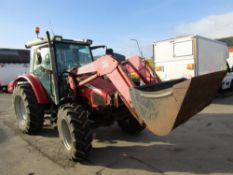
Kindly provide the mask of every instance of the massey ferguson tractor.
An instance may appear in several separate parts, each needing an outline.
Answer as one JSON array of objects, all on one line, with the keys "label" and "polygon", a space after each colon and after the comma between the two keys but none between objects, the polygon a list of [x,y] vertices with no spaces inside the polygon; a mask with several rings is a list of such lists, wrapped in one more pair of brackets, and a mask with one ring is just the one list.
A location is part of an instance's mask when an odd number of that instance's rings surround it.
[{"label": "massey ferguson tractor", "polygon": [[179,79],[166,82],[161,82],[151,67],[147,65],[144,59],[136,56],[119,62],[111,52],[93,61],[93,56],[91,50],[92,40],[75,40],[65,39],[60,36],[50,36],[48,31],[45,38],[39,38],[26,44],[26,48],[31,48],[31,54],[30,69],[29,73],[19,76],[14,82],[13,100],[14,108],[20,130],[24,133],[29,134],[33,134],[37,133],[43,128],[44,116],[50,117],[52,123],[56,123],[60,138],[70,159],[75,160],[85,160],[92,147],[93,131],[95,127],[111,125],[116,122],[123,131],[134,134],[140,133],[145,128],[159,136],[166,135],[200,111],[209,104],[215,96],[221,84],[223,78],[226,72],[221,71],[203,75],[188,80],[184,79]]}]

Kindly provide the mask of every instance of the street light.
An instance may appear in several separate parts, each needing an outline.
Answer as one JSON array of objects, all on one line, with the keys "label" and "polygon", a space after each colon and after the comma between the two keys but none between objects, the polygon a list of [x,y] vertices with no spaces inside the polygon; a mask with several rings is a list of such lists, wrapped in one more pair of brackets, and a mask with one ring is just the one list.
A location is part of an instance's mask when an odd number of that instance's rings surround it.
[{"label": "street light", "polygon": [[143,54],[140,48],[139,43],[137,39],[129,39],[136,42],[140,55],[143,57]]}]

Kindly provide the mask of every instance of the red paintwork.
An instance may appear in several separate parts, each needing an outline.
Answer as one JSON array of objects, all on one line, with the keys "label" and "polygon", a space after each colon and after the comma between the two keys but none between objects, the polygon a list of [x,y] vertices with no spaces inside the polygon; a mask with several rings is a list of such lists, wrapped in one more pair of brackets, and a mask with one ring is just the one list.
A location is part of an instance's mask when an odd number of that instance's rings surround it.
[{"label": "red paintwork", "polygon": [[107,80],[102,79],[102,78],[99,77],[93,81],[88,84],[90,84],[95,87],[102,90],[107,93],[110,94],[114,93],[116,90],[116,89],[113,85],[112,83]]},{"label": "red paintwork", "polygon": [[81,96],[82,96],[88,99],[89,101],[89,105],[94,108],[98,108],[99,107],[98,104],[95,104],[93,99],[92,98],[92,94],[95,93],[101,96],[105,100],[105,104],[106,106],[110,104],[109,103],[108,99],[109,95],[111,95],[116,92],[116,88],[114,87],[112,83],[107,80],[105,80],[103,79],[99,77],[97,78],[91,82],[84,85],[85,86],[80,87],[82,92]]},{"label": "red paintwork", "polygon": [[69,83],[70,87],[70,89],[71,89],[74,96],[77,96],[77,88],[74,77],[71,75],[69,75],[68,78]]},{"label": "red paintwork", "polygon": [[106,75],[112,72],[117,67],[119,63],[112,57],[110,55],[106,55],[99,58],[95,61],[91,63],[81,67],[77,69],[77,74],[80,75],[90,73],[94,73],[96,72],[98,76],[101,76]]},{"label": "red paintwork", "polygon": [[[139,115],[134,109],[134,107],[131,101],[130,88],[136,87],[135,86],[131,79],[128,75],[131,72],[136,72],[142,81],[146,84],[150,84],[154,83],[159,82],[159,80],[156,75],[153,71],[146,63],[144,59],[139,57],[134,57],[130,58],[121,64],[114,59],[111,55],[107,55],[97,59],[97,60],[87,65],[81,67],[77,69],[76,74],[77,77],[81,86],[81,95],[87,99],[89,103],[89,105],[97,109],[99,106],[93,102],[92,95],[93,93],[97,93],[102,96],[105,101],[106,105],[109,105],[109,92],[107,89],[103,90],[109,80],[109,84],[115,88],[111,92],[112,94],[117,93],[116,96],[119,96],[124,103],[131,112],[136,119],[137,119],[142,125],[144,121],[137,115]],[[93,87],[89,87],[91,83],[94,87],[99,86],[103,86],[95,89],[98,89],[93,91]],[[95,81],[99,78],[99,82]],[[115,97],[114,100],[115,103]]]},{"label": "red paintwork", "polygon": [[[131,72],[136,72],[143,81],[147,84],[153,83],[157,82],[156,76],[153,75],[153,71],[147,66],[144,59],[140,57],[136,56],[128,59],[125,63],[125,67],[121,67],[123,66],[117,62],[111,55],[106,55],[99,58],[95,61],[91,63],[81,67],[77,69],[76,73],[77,77],[83,77],[84,74],[88,76],[83,79],[81,79],[84,85],[90,84],[96,82],[96,79],[99,79],[99,81],[103,80],[103,82],[101,83],[99,82],[92,86],[97,87],[99,84],[103,84],[103,86],[106,86],[106,81],[101,78],[97,78],[100,77],[105,76],[110,80],[112,85],[116,88],[115,92],[118,92],[122,99],[126,104],[128,106],[132,109],[133,109],[133,107],[131,103],[131,98],[129,93],[129,89],[135,86],[127,74]],[[92,106],[94,106],[94,105],[91,99],[91,93],[93,93],[93,90],[83,88],[83,93],[85,97],[89,100]],[[96,74],[98,77],[94,77],[94,79],[89,79],[87,78],[91,77],[86,74]],[[102,94],[99,94],[103,96],[106,101],[107,99],[106,95]],[[105,91],[101,92],[99,93],[104,93]]]},{"label": "red paintwork", "polygon": [[[77,73],[76,71],[77,76],[81,76],[84,74],[92,73],[96,73],[99,77],[102,76],[107,76],[113,85],[117,90],[120,94],[124,101],[132,108],[134,107],[132,106],[131,105],[131,98],[129,92],[129,88],[133,87],[134,86],[133,84],[127,75],[126,72],[122,72],[123,70],[122,66],[111,56],[110,55],[106,55],[99,58],[95,61],[91,63],[81,67],[77,69]],[[89,82],[88,83],[95,81],[93,80]]]},{"label": "red paintwork", "polygon": [[16,86],[18,81],[22,80],[26,80],[30,84],[32,88],[38,103],[41,104],[45,104],[49,102],[47,96],[43,87],[41,83],[38,78],[34,75],[30,73],[26,74],[19,76],[18,77],[13,83],[14,87]]},{"label": "red paintwork", "polygon": [[[130,81],[130,79],[126,76],[123,76],[120,70],[119,69],[118,67],[117,69],[116,69],[112,72],[109,74],[108,73],[108,77],[110,80],[114,85],[122,97],[124,101],[126,101],[127,105],[128,104],[132,109],[133,107],[131,103],[131,97],[129,91],[129,89],[133,87],[134,86],[133,83],[129,83]],[[121,65],[118,66],[121,67]],[[124,74],[126,75],[126,73]]]},{"label": "red paintwork", "polygon": [[15,81],[10,81],[12,82],[8,83],[7,88],[7,92],[9,93],[13,93],[14,87],[16,86],[17,82]]}]

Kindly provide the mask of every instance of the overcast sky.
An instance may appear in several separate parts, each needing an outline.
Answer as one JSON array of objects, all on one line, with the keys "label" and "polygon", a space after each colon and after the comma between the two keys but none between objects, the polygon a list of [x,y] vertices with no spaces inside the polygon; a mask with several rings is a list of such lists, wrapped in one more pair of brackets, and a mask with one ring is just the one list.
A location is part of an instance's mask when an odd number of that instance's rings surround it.
[{"label": "overcast sky", "polygon": [[126,56],[139,54],[135,42],[131,41],[132,38],[137,39],[145,56],[152,56],[152,42],[185,34],[198,34],[213,38],[219,38],[233,35],[233,0],[42,0],[38,1],[26,0],[0,0],[1,5],[0,16],[0,48],[24,48],[25,42],[35,38],[34,27],[41,26],[41,35],[44,35],[46,30],[53,30],[55,34],[62,35],[67,38],[90,38],[94,40],[94,44],[105,44],[112,48],[116,51],[128,55]]}]

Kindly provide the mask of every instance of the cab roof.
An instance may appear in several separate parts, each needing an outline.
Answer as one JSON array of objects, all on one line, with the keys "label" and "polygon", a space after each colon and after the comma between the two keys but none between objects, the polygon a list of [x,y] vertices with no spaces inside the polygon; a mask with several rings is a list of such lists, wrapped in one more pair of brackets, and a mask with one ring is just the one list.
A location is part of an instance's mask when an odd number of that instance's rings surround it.
[{"label": "cab roof", "polygon": [[[51,37],[51,42],[61,42],[81,44],[90,45],[92,44],[92,40],[88,39],[73,40],[71,39],[65,39],[61,36],[55,35]],[[48,43],[48,39],[47,37],[45,38],[39,38],[32,41],[26,43],[25,46],[27,48],[32,48],[30,47],[35,46],[43,44]]]}]

